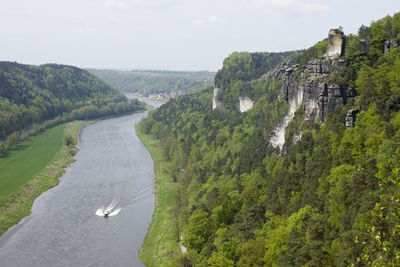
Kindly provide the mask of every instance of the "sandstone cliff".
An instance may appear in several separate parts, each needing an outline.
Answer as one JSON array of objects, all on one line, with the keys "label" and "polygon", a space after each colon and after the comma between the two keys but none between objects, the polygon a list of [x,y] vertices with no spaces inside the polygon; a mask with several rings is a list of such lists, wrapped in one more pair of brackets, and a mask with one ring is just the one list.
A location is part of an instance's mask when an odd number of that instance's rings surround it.
[{"label": "sandstone cliff", "polygon": [[[249,84],[251,80],[271,78],[282,82],[279,95],[280,99],[284,99],[289,104],[289,108],[282,119],[271,133],[268,142],[273,146],[282,149],[284,145],[286,129],[294,117],[297,111],[301,111],[304,120],[311,120],[323,123],[326,119],[327,115],[337,108],[342,108],[349,100],[355,96],[355,90],[340,84],[333,79],[341,70],[347,66],[347,62],[343,57],[345,50],[346,37],[340,29],[331,29],[325,42],[325,50],[317,57],[312,58],[300,64],[294,64],[293,58],[289,54],[289,59],[280,64],[279,67],[272,68],[270,64],[262,70],[270,70],[265,74],[258,77],[259,70],[258,66],[268,57],[261,58],[248,53],[235,53],[224,61],[224,67],[216,74],[212,109],[234,109],[241,112],[250,111],[257,99],[252,92]],[[294,136],[292,142],[297,141],[302,133],[298,132]],[[351,125],[350,115],[348,125]],[[388,47],[394,45],[390,43]]]},{"label": "sandstone cliff", "polygon": [[347,103],[348,99],[355,96],[355,90],[352,88],[346,88],[330,80],[330,74],[338,72],[347,65],[347,62],[339,56],[344,54],[344,48],[345,38],[344,33],[336,29],[332,29],[329,31],[327,52],[324,57],[312,59],[304,66],[300,69],[298,65],[293,65],[292,62],[286,62],[278,69],[268,74],[278,79],[282,78],[284,81],[280,97],[287,101],[290,107],[282,121],[278,124],[272,133],[269,142],[272,146],[282,148],[284,144],[286,128],[293,118],[296,111],[301,108],[304,115],[304,119],[324,122],[328,114],[332,112],[337,108],[341,108]]}]

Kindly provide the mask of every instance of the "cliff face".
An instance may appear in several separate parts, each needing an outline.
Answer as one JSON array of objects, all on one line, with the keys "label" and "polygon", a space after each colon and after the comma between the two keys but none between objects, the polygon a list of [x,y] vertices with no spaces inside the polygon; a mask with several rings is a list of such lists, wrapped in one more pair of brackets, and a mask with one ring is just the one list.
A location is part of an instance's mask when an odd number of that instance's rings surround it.
[{"label": "cliff face", "polygon": [[[329,74],[333,72],[338,71],[345,66],[346,62],[340,59],[334,59],[324,58],[322,59],[314,59],[307,64],[303,70],[301,70],[300,79],[296,81],[293,78],[294,71],[286,71],[284,77],[285,81],[284,83],[286,87],[283,91],[283,96],[290,104],[293,98],[297,98],[301,95],[302,99],[296,100],[298,104],[303,105],[304,114],[306,119],[318,120],[324,122],[328,113],[332,112],[338,107],[342,107],[346,104],[349,97],[355,97],[355,91],[351,88],[344,88],[339,85],[329,81]],[[298,94],[300,90],[302,93]]]},{"label": "cliff face", "polygon": [[[246,112],[252,108],[254,104],[254,102],[250,97],[243,95],[239,95],[238,101],[239,101],[235,106],[241,113]],[[214,86],[213,97],[213,101],[212,108],[215,109],[224,109],[224,107],[223,103],[219,98],[218,96],[221,91],[222,90],[215,85]]]},{"label": "cliff face", "polygon": [[[296,112],[301,108],[305,120],[313,120],[322,123],[326,120],[327,115],[332,112],[337,108],[341,108],[347,103],[348,99],[355,96],[355,90],[351,88],[345,88],[330,79],[335,74],[341,71],[347,64],[343,57],[346,39],[344,33],[338,29],[331,29],[328,34],[328,39],[326,53],[321,57],[312,59],[300,66],[294,63],[293,59],[284,62],[277,68],[272,68],[262,77],[266,78],[273,78],[284,82],[280,90],[280,98],[285,100],[289,104],[289,108],[284,117],[276,126],[270,136],[269,143],[273,146],[282,149],[285,141],[285,136],[286,128],[292,120]],[[241,112],[245,112],[250,110],[257,99],[253,99],[249,90],[249,86],[246,86],[246,80],[240,84],[240,88],[232,82],[236,77],[251,66],[255,69],[258,67],[251,61],[251,56],[246,55],[247,64],[243,64],[244,59],[238,60],[242,65],[234,65],[239,69],[234,72],[230,66],[224,65],[235,60],[228,58],[224,63],[223,69],[217,74],[213,100],[213,109],[224,109],[224,95],[231,94],[230,103],[231,108],[235,109]],[[234,92],[240,92],[234,96]],[[251,77],[248,74],[246,78]],[[296,139],[300,134],[298,133]]]},{"label": "cliff face", "polygon": [[[272,146],[282,148],[284,144],[286,128],[294,116],[295,112],[298,108],[303,108],[304,119],[313,120],[324,122],[328,114],[332,112],[337,108],[341,108],[347,103],[348,99],[355,96],[355,90],[352,88],[345,88],[329,80],[330,73],[338,72],[348,63],[339,56],[344,54],[344,47],[345,37],[342,31],[333,29],[329,31],[327,54],[324,57],[312,59],[300,70],[298,65],[294,65],[290,62],[286,62],[277,70],[268,74],[278,79],[283,77],[284,83],[280,97],[287,101],[290,107],[282,121],[278,124],[272,133],[269,141]],[[300,72],[300,77],[296,79],[294,74]]]},{"label": "cliff face", "polygon": [[223,105],[222,101],[218,99],[218,94],[219,94],[221,89],[215,86],[214,85],[213,97],[213,101],[212,108],[215,109],[223,109]]},{"label": "cliff face", "polygon": [[254,103],[255,102],[248,97],[246,96],[240,96],[239,99],[239,108],[240,112],[246,112],[252,108]]}]

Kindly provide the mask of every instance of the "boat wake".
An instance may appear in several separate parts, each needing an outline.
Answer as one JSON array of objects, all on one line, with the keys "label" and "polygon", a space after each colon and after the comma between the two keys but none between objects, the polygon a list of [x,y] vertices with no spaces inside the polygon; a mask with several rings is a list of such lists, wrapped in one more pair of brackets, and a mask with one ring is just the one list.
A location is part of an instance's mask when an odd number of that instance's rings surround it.
[{"label": "boat wake", "polygon": [[120,207],[117,208],[119,201],[115,199],[113,199],[113,201],[107,206],[106,207],[102,206],[96,210],[95,215],[103,217],[116,216],[120,212],[122,208]]}]

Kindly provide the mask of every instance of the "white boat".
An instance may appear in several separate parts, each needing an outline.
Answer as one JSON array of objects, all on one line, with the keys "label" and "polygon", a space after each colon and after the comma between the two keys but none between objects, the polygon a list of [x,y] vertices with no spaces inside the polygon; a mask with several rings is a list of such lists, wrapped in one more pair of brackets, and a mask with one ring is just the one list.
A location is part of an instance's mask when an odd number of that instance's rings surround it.
[{"label": "white boat", "polygon": [[101,207],[97,210],[95,214],[98,216],[103,216],[105,217],[114,216],[118,214],[120,212],[121,208],[117,208],[118,202],[117,200],[113,199],[113,201],[106,207]]}]

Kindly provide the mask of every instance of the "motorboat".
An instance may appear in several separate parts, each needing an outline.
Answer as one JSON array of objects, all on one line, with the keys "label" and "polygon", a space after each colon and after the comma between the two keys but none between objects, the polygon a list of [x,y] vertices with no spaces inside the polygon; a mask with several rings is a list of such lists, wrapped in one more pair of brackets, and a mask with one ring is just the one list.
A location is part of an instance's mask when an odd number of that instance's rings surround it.
[{"label": "motorboat", "polygon": [[102,216],[106,217],[106,218],[110,216],[114,216],[118,214],[121,209],[122,208],[117,208],[118,202],[118,201],[114,199],[108,206],[104,207],[104,206],[99,208],[96,212],[95,214],[98,216]]}]

